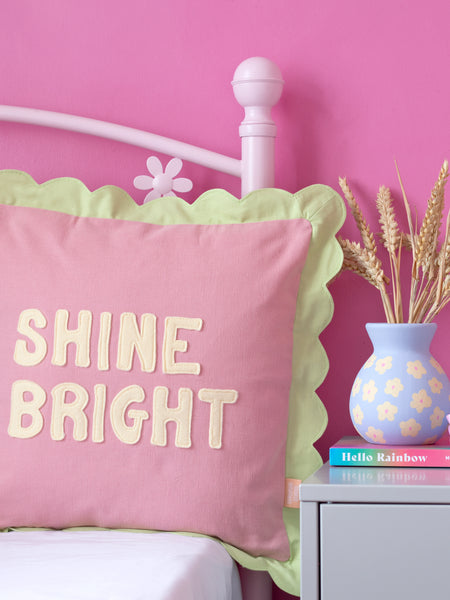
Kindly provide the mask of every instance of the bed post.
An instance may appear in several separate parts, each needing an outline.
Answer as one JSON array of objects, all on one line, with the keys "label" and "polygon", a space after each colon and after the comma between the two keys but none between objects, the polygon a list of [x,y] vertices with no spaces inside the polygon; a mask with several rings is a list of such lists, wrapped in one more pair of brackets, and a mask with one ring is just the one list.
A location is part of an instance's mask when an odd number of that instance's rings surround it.
[{"label": "bed post", "polygon": [[[239,131],[242,142],[241,196],[243,197],[250,192],[262,188],[274,187],[274,174],[275,168],[274,151],[276,132],[276,126],[271,117],[271,109],[280,99],[284,83],[279,68],[270,60],[260,57],[252,57],[241,63],[235,71],[232,83],[234,95],[239,104],[245,109],[245,116],[240,126]],[[241,582],[244,600],[272,600],[272,580],[266,571],[252,571],[240,568]]]},{"label": "bed post", "polygon": [[232,83],[234,94],[238,103],[245,108],[245,117],[240,126],[239,131],[242,141],[242,197],[251,191],[274,186],[274,151],[276,132],[276,127],[271,117],[271,109],[280,99],[284,83],[279,68],[270,60],[260,57],[252,57],[242,62],[236,69]]}]

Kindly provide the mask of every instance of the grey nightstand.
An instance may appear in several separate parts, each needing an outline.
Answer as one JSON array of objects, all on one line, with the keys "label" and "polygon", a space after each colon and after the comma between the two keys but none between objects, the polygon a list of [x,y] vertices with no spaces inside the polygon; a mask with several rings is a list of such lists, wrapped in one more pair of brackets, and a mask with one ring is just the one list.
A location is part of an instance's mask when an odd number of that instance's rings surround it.
[{"label": "grey nightstand", "polygon": [[301,565],[301,600],[429,600],[450,598],[450,469],[351,467],[330,467],[328,463],[300,485]]}]

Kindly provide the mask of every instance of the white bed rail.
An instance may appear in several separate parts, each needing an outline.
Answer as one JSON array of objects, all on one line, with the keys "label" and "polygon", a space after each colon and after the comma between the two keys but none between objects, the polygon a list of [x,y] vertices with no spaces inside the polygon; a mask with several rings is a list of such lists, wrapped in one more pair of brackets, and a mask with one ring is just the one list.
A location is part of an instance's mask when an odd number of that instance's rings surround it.
[{"label": "white bed rail", "polygon": [[176,140],[133,128],[90,118],[32,108],[0,105],[0,120],[44,126],[93,135],[129,144],[183,159],[217,171],[236,176],[241,178],[243,196],[251,190],[274,186],[274,139],[276,135],[276,127],[270,116],[272,106],[277,102],[281,95],[283,83],[278,67],[266,58],[254,57],[243,62],[236,70],[232,84],[236,99],[245,108],[245,117],[241,124],[239,131],[242,141],[242,156],[241,160],[224,155]]}]

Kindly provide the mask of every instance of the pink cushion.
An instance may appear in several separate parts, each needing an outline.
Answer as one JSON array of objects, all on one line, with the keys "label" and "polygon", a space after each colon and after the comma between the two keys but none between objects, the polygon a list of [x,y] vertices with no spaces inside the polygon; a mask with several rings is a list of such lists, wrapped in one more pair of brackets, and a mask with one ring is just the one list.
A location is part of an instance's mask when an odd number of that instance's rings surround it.
[{"label": "pink cushion", "polygon": [[212,535],[250,553],[285,560],[290,555],[282,514],[285,471],[285,450],[292,363],[292,335],[298,288],[312,229],[307,219],[221,224],[160,225],[116,219],[79,217],[40,208],[0,206],[0,255],[2,259],[2,308],[0,312],[0,395],[0,489],[0,526],[40,526],[58,528],[85,526],[191,531]]},{"label": "pink cushion", "polygon": [[[327,413],[316,392],[327,372],[328,359],[318,337],[332,317],[333,305],[327,284],[342,266],[342,251],[334,236],[346,217],[343,202],[332,188],[315,184],[293,195],[283,190],[259,190],[239,201],[222,190],[210,190],[190,205],[177,198],[160,198],[140,207],[121,189],[108,186],[91,192],[79,181],[65,177],[39,185],[20,171],[0,171],[0,247],[2,287],[0,318],[0,528],[34,525],[39,527],[98,526],[139,529],[188,530],[218,537],[235,560],[249,569],[267,570],[279,587],[296,596],[300,587],[299,513],[291,501],[297,496],[299,482],[322,465],[314,444],[326,427]],[[285,477],[289,485],[284,508]]]}]

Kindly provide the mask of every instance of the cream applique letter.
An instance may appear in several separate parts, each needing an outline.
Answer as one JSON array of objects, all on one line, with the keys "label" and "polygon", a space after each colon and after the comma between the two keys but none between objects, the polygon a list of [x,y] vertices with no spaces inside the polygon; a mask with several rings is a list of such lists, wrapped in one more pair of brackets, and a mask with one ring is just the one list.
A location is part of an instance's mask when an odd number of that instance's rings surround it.
[{"label": "cream applique letter", "polygon": [[[145,400],[144,390],[139,385],[130,385],[119,392],[115,397],[111,405],[110,414],[111,423],[115,434],[119,440],[127,444],[135,444],[140,440],[143,423],[143,421],[149,418],[148,412],[144,410],[129,409],[127,413],[128,406],[134,402],[141,403]],[[126,418],[132,421],[132,425],[127,425]]]},{"label": "cream applique letter", "polygon": [[14,356],[14,361],[18,364],[24,366],[34,366],[43,361],[47,353],[47,344],[45,338],[33,329],[29,323],[34,322],[35,327],[42,329],[46,327],[47,321],[45,317],[41,311],[37,309],[28,309],[21,312],[18,322],[17,331],[21,334],[25,335],[34,345],[34,351],[30,351],[25,340],[17,340],[15,345]]},{"label": "cream applique letter", "polygon": [[191,445],[191,426],[192,416],[193,394],[189,388],[180,388],[178,392],[178,406],[175,408],[168,408],[168,397],[169,391],[167,387],[159,386],[154,389],[153,398],[153,423],[151,443],[158,446],[167,446],[167,431],[166,426],[169,421],[174,421],[176,424],[176,430],[175,445],[180,448],[189,448]]},{"label": "cream applique letter", "polygon": [[102,312],[100,315],[100,328],[98,340],[98,356],[97,365],[98,369],[104,371],[109,370],[109,348],[111,333],[111,328],[112,314],[109,312]]},{"label": "cream applique letter", "polygon": [[76,352],[75,365],[81,367],[88,367],[90,364],[90,341],[92,322],[92,313],[87,310],[80,310],[78,317],[78,328],[73,330],[68,330],[68,323],[69,313],[66,309],[61,309],[56,311],[55,317],[54,344],[52,363],[57,366],[63,366],[67,364],[67,347],[70,342],[76,344]]},{"label": "cream applique letter", "polygon": [[117,368],[126,371],[130,371],[132,367],[134,349],[136,349],[138,355],[141,363],[141,370],[145,372],[154,372],[156,363],[156,315],[149,313],[143,314],[141,318],[141,326],[139,330],[135,313],[121,313],[119,343],[117,361]]},{"label": "cream applique letter", "polygon": [[199,399],[204,402],[210,403],[210,416],[209,439],[209,444],[211,448],[218,449],[222,448],[223,418],[223,408],[224,404],[231,404],[236,403],[238,396],[238,392],[234,390],[229,390],[201,389],[198,393]]},{"label": "cream applique letter", "polygon": [[[10,422],[8,428],[8,432],[9,436],[23,439],[31,438],[39,434],[43,428],[44,422],[40,409],[46,403],[46,394],[44,389],[34,382],[25,380],[19,380],[12,383],[11,398],[11,405]],[[21,423],[24,416],[31,417],[31,423],[25,426]],[[32,394],[32,400],[29,399],[25,400],[25,394]]]},{"label": "cream applique letter", "polygon": [[[70,418],[73,422],[73,439],[77,441],[82,441],[86,439],[88,435],[88,421],[84,409],[88,403],[89,399],[88,392],[81,385],[74,383],[62,383],[55,386],[52,390],[53,401],[51,427],[51,436],[53,440],[60,441],[65,438],[64,423],[65,418]],[[65,402],[67,393],[71,394],[76,398],[71,402]]]},{"label": "cream applique letter", "polygon": [[181,329],[200,331],[204,322],[199,318],[175,317],[166,317],[165,322],[165,328],[163,346],[163,372],[167,374],[189,374],[198,375],[200,372],[200,364],[195,362],[176,362],[175,357],[175,352],[186,352],[188,347],[187,340],[182,340],[177,338],[178,330]]},{"label": "cream applique letter", "polygon": [[106,404],[106,385],[102,384],[96,384],[94,387],[94,409],[93,414],[92,437],[92,441],[95,443],[102,443],[104,440],[104,420]]}]

